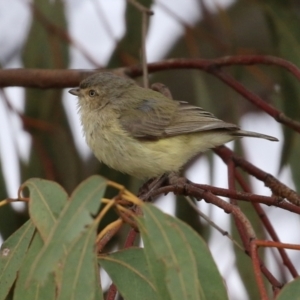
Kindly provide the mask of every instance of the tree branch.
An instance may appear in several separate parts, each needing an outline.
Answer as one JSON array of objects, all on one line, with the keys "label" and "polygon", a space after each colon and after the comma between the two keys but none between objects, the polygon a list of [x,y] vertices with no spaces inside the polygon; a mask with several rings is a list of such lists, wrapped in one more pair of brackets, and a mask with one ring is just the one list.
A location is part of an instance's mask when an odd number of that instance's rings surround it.
[{"label": "tree branch", "polygon": [[[264,101],[262,98],[250,91],[228,74],[219,69],[222,67],[236,65],[250,65],[257,64],[274,65],[282,67],[289,71],[300,81],[300,70],[293,64],[283,59],[271,56],[253,55],[246,55],[244,56],[233,56],[210,60],[206,59],[171,59],[160,62],[148,64],[148,71],[151,73],[164,70],[173,69],[200,69],[215,76],[231,87],[238,93],[281,123],[291,128],[300,133],[300,122],[291,119],[283,113]],[[48,88],[64,88],[77,86],[82,79],[100,70],[59,70],[23,69],[5,69],[0,71],[0,87],[19,86],[25,87]],[[133,77],[141,76],[143,72],[141,65],[108,70],[121,75]]]}]

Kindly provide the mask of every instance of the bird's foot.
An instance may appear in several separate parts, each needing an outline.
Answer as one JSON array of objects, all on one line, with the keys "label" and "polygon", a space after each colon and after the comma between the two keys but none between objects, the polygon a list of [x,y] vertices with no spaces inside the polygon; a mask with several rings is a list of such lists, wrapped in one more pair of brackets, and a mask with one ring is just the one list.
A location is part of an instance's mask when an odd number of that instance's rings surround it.
[{"label": "bird's foot", "polygon": [[183,194],[183,195],[187,193],[187,185],[191,183],[191,181],[184,177],[180,176],[179,172],[170,172],[168,176],[168,180],[169,184],[175,187],[174,192],[174,194]]},{"label": "bird's foot", "polygon": [[138,195],[138,197],[142,200],[146,202],[151,202],[152,200],[151,196],[152,192],[163,185],[168,177],[167,176],[166,174],[161,175],[163,176],[152,178],[143,184],[139,190]]}]

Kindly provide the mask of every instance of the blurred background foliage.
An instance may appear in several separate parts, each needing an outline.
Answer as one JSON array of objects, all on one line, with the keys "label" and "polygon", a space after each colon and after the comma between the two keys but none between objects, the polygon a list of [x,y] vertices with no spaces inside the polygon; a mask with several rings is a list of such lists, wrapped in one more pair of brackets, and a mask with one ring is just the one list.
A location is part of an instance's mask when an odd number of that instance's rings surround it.
[{"label": "blurred background foliage", "polygon": [[[205,1],[197,0],[202,12],[201,20],[192,25],[186,23],[171,7],[157,1],[158,5],[185,28],[182,34],[163,58],[215,58],[229,55],[254,54],[275,55],[286,59],[300,66],[300,6],[298,0],[237,0],[226,10],[220,7],[214,13],[209,9]],[[27,89],[24,115],[22,119],[24,128],[32,137],[29,163],[25,163],[20,159],[21,171],[21,183],[32,176],[58,181],[69,193],[82,180],[92,174],[97,173],[122,184],[136,192],[141,182],[103,166],[92,156],[84,160],[76,149],[74,140],[62,101],[62,91],[55,89],[47,90]],[[68,24],[66,20],[65,5],[63,1],[37,0],[28,5],[32,13],[32,24],[22,51],[22,59],[25,68],[39,68],[46,69],[67,68],[69,64],[68,50],[71,44],[75,47],[68,33]],[[203,72],[194,70],[171,70],[157,73],[151,77],[151,82],[164,82],[170,89],[175,99],[185,100],[203,107],[226,121],[237,123],[243,114],[257,109],[228,87],[213,77]],[[292,118],[299,119],[300,93],[300,83],[284,70],[275,66],[235,66],[225,69],[233,76],[251,90]],[[141,14],[131,5],[126,2],[125,19],[125,32],[123,38],[117,42],[106,68],[114,68],[140,63],[141,33]],[[287,164],[291,166],[294,182],[299,193],[300,189],[300,170],[299,166],[300,148],[300,140],[292,130],[284,128],[285,141],[281,157],[281,167]],[[26,220],[26,212],[17,212],[9,206],[0,209],[0,234],[5,239]],[[209,237],[209,228],[201,223],[193,210],[182,199],[178,198],[176,212],[179,217],[187,222],[205,237]],[[245,256],[237,259],[239,265],[244,267],[239,271],[249,277],[245,282],[251,299],[258,299],[257,291],[251,288],[253,283],[246,266],[252,268],[251,264],[245,262]],[[4,176],[0,170],[0,199],[7,198]],[[143,5],[150,8],[155,1],[139,0]],[[252,211],[248,211],[247,216],[255,223],[255,217]],[[208,157],[211,164],[211,153],[207,153]],[[105,221],[110,222],[113,215]],[[113,246],[114,240],[108,247]],[[2,62],[3,67],[7,62]]]}]

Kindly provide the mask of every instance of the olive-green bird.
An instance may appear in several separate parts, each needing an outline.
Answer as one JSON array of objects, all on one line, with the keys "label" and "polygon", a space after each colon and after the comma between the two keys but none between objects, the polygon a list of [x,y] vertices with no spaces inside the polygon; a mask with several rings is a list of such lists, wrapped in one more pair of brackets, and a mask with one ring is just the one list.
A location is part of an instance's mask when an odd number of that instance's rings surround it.
[{"label": "olive-green bird", "polygon": [[162,94],[153,90],[140,87],[133,80],[117,76],[111,73],[102,72],[93,75],[82,81],[79,88],[73,88],[69,92],[74,95],[78,96],[79,111],[84,134],[88,145],[99,160],[114,169],[141,178],[150,178],[174,171],[179,171],[188,161],[199,153],[244,136],[262,138],[272,141],[278,141],[273,137],[253,132],[240,130],[238,126],[218,119],[212,114],[199,107],[194,106],[184,101],[173,101]]}]

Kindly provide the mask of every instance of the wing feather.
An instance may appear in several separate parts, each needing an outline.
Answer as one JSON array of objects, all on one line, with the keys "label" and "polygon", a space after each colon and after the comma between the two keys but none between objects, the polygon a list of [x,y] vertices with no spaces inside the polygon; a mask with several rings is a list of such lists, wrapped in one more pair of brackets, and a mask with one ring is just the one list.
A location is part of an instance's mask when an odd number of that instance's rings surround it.
[{"label": "wing feather", "polygon": [[122,111],[120,118],[120,122],[124,129],[130,133],[134,137],[148,139],[169,137],[184,134],[196,132],[201,132],[219,129],[223,130],[236,131],[240,129],[234,124],[227,123],[218,119],[212,114],[199,107],[194,106],[182,101],[167,101],[159,99],[146,99],[141,101],[133,108]]}]

